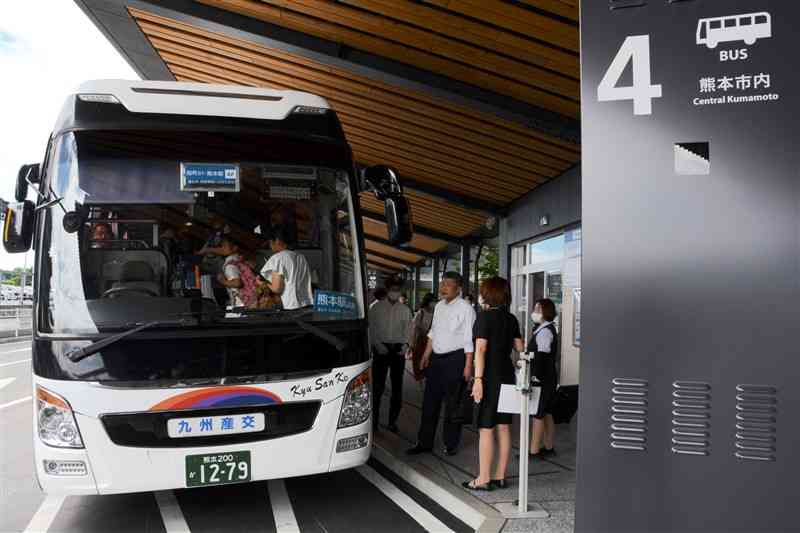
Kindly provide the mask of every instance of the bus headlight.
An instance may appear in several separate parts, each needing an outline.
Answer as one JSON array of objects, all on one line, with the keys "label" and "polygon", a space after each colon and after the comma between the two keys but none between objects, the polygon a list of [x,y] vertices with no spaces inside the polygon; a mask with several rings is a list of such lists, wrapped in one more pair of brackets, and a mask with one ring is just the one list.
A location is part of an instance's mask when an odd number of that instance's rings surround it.
[{"label": "bus headlight", "polygon": [[371,369],[367,369],[350,381],[345,393],[338,425],[339,429],[361,424],[369,418],[371,414]]},{"label": "bus headlight", "polygon": [[65,448],[84,448],[77,424],[70,406],[62,397],[41,387],[36,386],[37,414],[37,425],[39,437],[46,445]]}]

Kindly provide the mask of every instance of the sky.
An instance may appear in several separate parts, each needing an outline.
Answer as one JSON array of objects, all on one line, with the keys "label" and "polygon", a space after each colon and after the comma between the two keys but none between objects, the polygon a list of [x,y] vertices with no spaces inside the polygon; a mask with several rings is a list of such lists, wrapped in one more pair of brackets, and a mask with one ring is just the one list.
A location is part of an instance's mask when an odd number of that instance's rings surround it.
[{"label": "sky", "polygon": [[[2,0],[0,4],[0,115],[3,123],[0,129],[0,198],[12,202],[17,172],[21,164],[41,162],[49,135],[66,96],[84,81],[94,79],[139,79],[134,71],[72,0],[30,0],[20,1]],[[32,264],[33,252],[26,254],[8,254],[0,246],[0,270]]]}]

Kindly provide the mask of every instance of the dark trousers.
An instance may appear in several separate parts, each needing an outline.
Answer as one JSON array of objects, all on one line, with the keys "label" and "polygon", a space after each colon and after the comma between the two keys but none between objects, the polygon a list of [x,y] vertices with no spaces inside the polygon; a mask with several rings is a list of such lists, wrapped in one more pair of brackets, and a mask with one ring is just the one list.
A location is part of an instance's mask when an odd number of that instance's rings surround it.
[{"label": "dark trousers", "polygon": [[455,420],[460,396],[463,390],[462,386],[465,363],[465,354],[463,349],[446,354],[432,354],[430,364],[425,373],[426,382],[424,396],[421,423],[418,438],[418,445],[425,448],[432,448],[437,427],[442,404],[444,400],[444,411],[443,440],[446,447],[453,450],[459,445],[461,434],[461,422]]},{"label": "dark trousers", "polygon": [[391,386],[391,394],[388,424],[394,424],[399,416],[402,404],[403,375],[405,368],[405,356],[402,352],[402,344],[384,344],[389,353],[382,355],[373,350],[373,423],[377,424],[380,413],[381,400],[384,393],[387,374],[390,374]]}]

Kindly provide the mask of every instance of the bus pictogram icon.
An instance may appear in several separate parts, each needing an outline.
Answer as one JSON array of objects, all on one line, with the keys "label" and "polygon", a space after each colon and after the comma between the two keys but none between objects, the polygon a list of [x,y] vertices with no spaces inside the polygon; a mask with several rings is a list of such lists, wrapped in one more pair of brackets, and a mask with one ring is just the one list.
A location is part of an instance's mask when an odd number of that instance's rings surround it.
[{"label": "bus pictogram icon", "polygon": [[716,48],[719,43],[741,41],[748,45],[753,45],[759,39],[763,39],[772,37],[771,16],[768,12],[752,13],[699,19],[697,29],[696,44],[705,45],[710,49]]}]

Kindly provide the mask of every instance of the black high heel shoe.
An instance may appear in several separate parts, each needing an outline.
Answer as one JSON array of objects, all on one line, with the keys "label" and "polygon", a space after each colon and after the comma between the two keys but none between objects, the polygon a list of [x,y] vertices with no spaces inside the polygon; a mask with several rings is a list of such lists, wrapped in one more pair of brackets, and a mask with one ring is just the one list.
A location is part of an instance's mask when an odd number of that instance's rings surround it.
[{"label": "black high heel shoe", "polygon": [[504,489],[508,487],[508,483],[506,479],[504,478],[502,479],[493,479],[489,482],[494,488],[499,489]]},{"label": "black high heel shoe", "polygon": [[477,479],[472,479],[474,480],[470,480],[462,482],[462,486],[468,490],[481,491],[490,491],[494,490],[494,486],[491,480],[488,483],[481,485],[476,484]]}]

